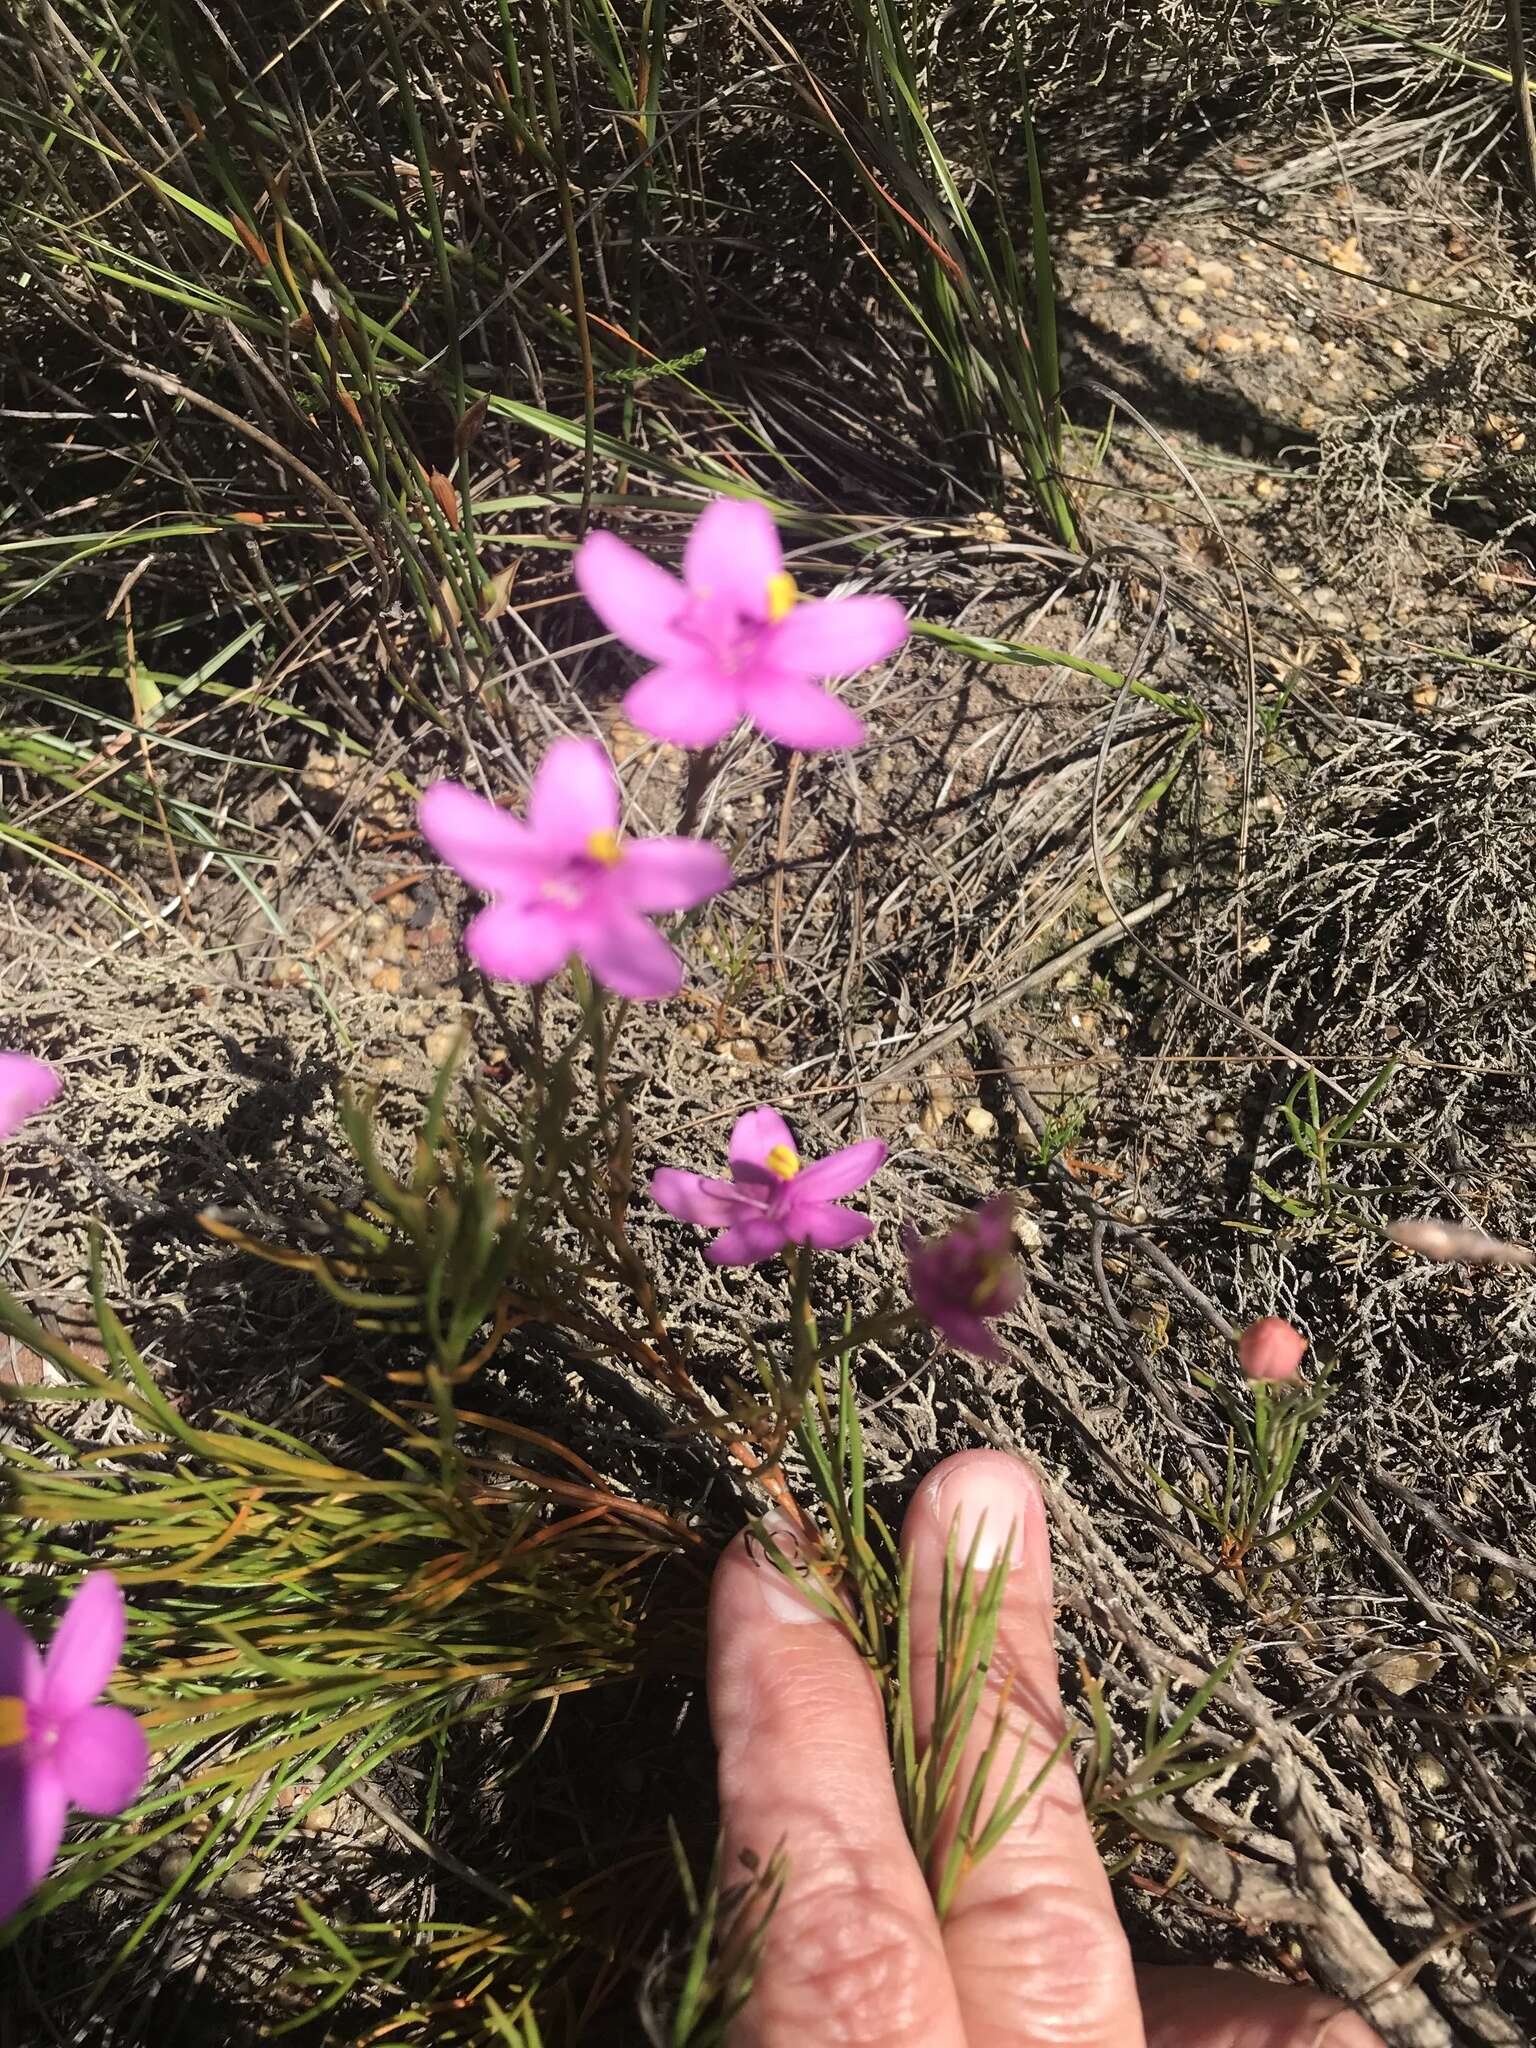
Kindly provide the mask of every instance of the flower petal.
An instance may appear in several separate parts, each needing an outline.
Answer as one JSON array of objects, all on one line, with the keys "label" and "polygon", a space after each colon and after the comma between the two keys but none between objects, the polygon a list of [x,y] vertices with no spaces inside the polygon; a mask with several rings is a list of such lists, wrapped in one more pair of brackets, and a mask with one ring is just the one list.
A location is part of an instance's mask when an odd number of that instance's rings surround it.
[{"label": "flower petal", "polygon": [[865,595],[798,602],[771,631],[762,645],[762,657],[773,667],[789,674],[818,680],[829,676],[851,676],[888,657],[908,639],[909,627],[906,611],[893,597]]},{"label": "flower petal", "polygon": [[770,1152],[782,1149],[798,1157],[798,1146],[786,1122],[777,1110],[767,1105],[761,1105],[739,1117],[732,1131],[729,1146],[729,1155],[733,1173],[739,1174],[741,1168],[757,1169],[757,1179],[770,1172],[767,1162]]},{"label": "flower petal", "polygon": [[725,1230],[706,1247],[705,1258],[714,1265],[748,1265],[760,1263],[776,1254],[790,1241],[783,1219],[754,1214]]},{"label": "flower petal", "polygon": [[575,948],[575,927],[570,911],[554,905],[495,902],[471,920],[463,939],[470,958],[492,978],[532,983],[546,980],[560,969]]},{"label": "flower petal", "polygon": [[668,942],[640,914],[611,906],[601,918],[590,920],[581,933],[578,949],[594,977],[617,995],[643,1002],[673,996],[683,983],[682,962]]},{"label": "flower petal", "polygon": [[945,1343],[952,1347],[993,1363],[1001,1363],[1007,1358],[1003,1345],[978,1314],[951,1306],[932,1318],[933,1325]]},{"label": "flower petal", "polygon": [[0,1140],[11,1137],[26,1119],[48,1105],[57,1095],[61,1086],[60,1076],[48,1064],[27,1054],[11,1051],[0,1051]]},{"label": "flower petal", "polygon": [[977,1207],[955,1229],[963,1233],[971,1250],[982,1257],[1004,1257],[1012,1250],[1013,1237],[1014,1197],[1005,1191],[991,1197]]},{"label": "flower petal", "polygon": [[792,1202],[803,1199],[826,1201],[851,1193],[866,1184],[883,1165],[888,1155],[888,1146],[879,1139],[868,1139],[843,1148],[802,1168],[792,1184]]},{"label": "flower petal", "polygon": [[428,787],[418,804],[418,826],[431,848],[469,884],[489,894],[503,893],[528,877],[533,850],[526,826],[484,797],[458,783],[443,780]]},{"label": "flower petal", "polygon": [[576,551],[572,568],[576,584],[603,625],[647,660],[669,660],[680,644],[670,625],[687,600],[684,588],[670,573],[613,534],[602,530],[591,533]]},{"label": "flower petal", "polygon": [[650,1185],[651,1198],[667,1212],[681,1220],[707,1228],[726,1228],[753,1210],[751,1202],[729,1183],[711,1177],[664,1167],[653,1175]]},{"label": "flower petal", "polygon": [[782,551],[774,519],[764,506],[754,501],[718,497],[703,509],[688,538],[683,561],[684,582],[694,597],[724,597],[750,618],[766,620],[770,612],[770,581],[784,570]]},{"label": "flower petal", "polygon": [[40,1691],[43,1666],[42,1657],[24,1625],[7,1609],[0,1608],[0,1697],[34,1700]]},{"label": "flower petal", "polygon": [[148,1772],[148,1742],[139,1721],[124,1708],[99,1704],[72,1715],[62,1725],[48,1763],[60,1778],[70,1803],[93,1815],[117,1814],[138,1796]]},{"label": "flower petal", "polygon": [[91,1704],[101,1694],[118,1663],[126,1631],[125,1603],[118,1583],[109,1571],[88,1573],[72,1596],[54,1632],[45,1656],[41,1700],[51,1716],[67,1716]]},{"label": "flower petal", "polygon": [[740,693],[732,679],[693,666],[669,664],[656,668],[633,684],[623,699],[623,711],[633,725],[650,736],[684,748],[699,749],[712,745],[742,721],[743,709]]},{"label": "flower petal", "polygon": [[12,1917],[48,1873],[63,1837],[67,1808],[66,1794],[58,1774],[47,1766],[28,1765],[19,1758],[0,1762],[0,1923]]},{"label": "flower petal", "polygon": [[686,910],[731,887],[734,878],[728,860],[716,846],[700,840],[671,837],[631,842],[624,847],[615,880],[618,888],[632,909],[650,914]]},{"label": "flower petal", "polygon": [[533,779],[528,806],[528,823],[533,842],[540,853],[572,854],[585,852],[594,834],[616,834],[620,820],[620,798],[617,780],[607,753],[598,740],[569,737],[555,741],[546,752]]},{"label": "flower petal", "polygon": [[831,1203],[813,1203],[791,1213],[790,1220],[796,1239],[819,1249],[832,1250],[844,1249],[869,1236],[874,1228],[873,1220],[867,1214],[843,1209]]},{"label": "flower petal", "polygon": [[847,749],[863,744],[866,728],[853,712],[817,684],[803,679],[761,672],[746,679],[743,691],[746,713],[756,727],[768,737],[788,747],[807,752]]}]

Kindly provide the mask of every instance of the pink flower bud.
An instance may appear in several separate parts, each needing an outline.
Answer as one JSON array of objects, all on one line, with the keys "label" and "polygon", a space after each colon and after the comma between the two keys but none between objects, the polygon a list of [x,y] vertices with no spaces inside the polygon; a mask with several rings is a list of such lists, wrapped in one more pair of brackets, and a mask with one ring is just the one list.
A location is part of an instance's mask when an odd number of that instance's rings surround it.
[{"label": "pink flower bud", "polygon": [[1308,1347],[1307,1341],[1289,1322],[1277,1317],[1265,1317],[1248,1326],[1241,1334],[1238,1346],[1239,1361],[1246,1377],[1252,1381],[1293,1382],[1299,1378],[1301,1361]]}]

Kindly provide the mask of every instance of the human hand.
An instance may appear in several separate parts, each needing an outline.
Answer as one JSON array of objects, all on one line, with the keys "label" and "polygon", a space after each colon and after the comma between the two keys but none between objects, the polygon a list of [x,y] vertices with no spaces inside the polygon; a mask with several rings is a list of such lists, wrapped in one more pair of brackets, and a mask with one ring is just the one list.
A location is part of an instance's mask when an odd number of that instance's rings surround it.
[{"label": "human hand", "polygon": [[[727,1883],[742,1870],[744,1854],[762,1868],[782,1845],[787,1861],[782,1895],[769,1921],[752,1995],[732,2034],[732,2048],[1251,2048],[1383,2048],[1373,2028],[1328,1997],[1213,1968],[1134,1968],[1068,1757],[1062,1754],[1004,1838],[964,1876],[942,1927],[901,1823],[878,1688],[851,1643],[747,1538],[737,1539],[717,1566],[710,1605],[709,1693],[718,1753]],[[969,1735],[963,1788],[1001,1710],[1027,1743],[1026,1784],[1059,1744],[1064,1726],[1055,1643],[1048,1532],[1040,1492],[1022,1464],[1002,1453],[978,1449],[945,1460],[917,1488],[901,1536],[911,1573],[913,1673],[928,1695],[915,1703],[920,1740],[932,1715],[932,1677],[942,1569],[951,1528],[962,1560],[980,1524],[979,1564],[990,1565],[1006,1541],[1010,1558],[994,1667],[1011,1669],[1013,1684],[992,1690]]]}]

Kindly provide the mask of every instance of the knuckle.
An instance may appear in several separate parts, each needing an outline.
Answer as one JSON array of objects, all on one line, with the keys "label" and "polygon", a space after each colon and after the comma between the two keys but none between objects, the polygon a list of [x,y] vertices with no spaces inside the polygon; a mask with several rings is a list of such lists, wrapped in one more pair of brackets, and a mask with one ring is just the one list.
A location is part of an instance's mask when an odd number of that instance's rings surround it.
[{"label": "knuckle", "polygon": [[814,2042],[830,2048],[915,2048],[938,2037],[945,1980],[930,1928],[895,1901],[843,1884],[792,1893],[782,1900],[769,1925],[770,1956],[762,1970],[758,2022],[766,2042]]},{"label": "knuckle", "polygon": [[1106,1897],[1072,1882],[1040,1881],[1013,1895],[985,1899],[964,1907],[951,1923],[951,1940],[963,1943],[963,1959],[955,1957],[968,2007],[984,1999],[994,2010],[1027,2013],[1041,2039],[1061,2044],[1116,2044],[1124,2040],[1126,2013],[1137,2010],[1129,1946]]}]

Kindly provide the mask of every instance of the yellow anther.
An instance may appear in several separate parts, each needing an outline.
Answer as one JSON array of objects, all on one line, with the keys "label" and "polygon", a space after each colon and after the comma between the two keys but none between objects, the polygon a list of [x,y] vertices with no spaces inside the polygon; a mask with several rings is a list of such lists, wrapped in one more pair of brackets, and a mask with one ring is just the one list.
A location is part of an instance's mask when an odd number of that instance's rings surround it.
[{"label": "yellow anther", "polygon": [[0,1749],[18,1745],[26,1739],[27,1729],[26,1703],[20,1698],[12,1696],[0,1696]]},{"label": "yellow anther", "polygon": [[777,1143],[766,1154],[765,1164],[775,1176],[785,1181],[793,1179],[800,1170],[801,1163],[798,1156],[790,1146]]},{"label": "yellow anther", "polygon": [[604,829],[591,833],[585,845],[588,855],[603,866],[614,866],[620,859],[620,845],[618,833]]},{"label": "yellow anther", "polygon": [[780,571],[769,577],[767,589],[769,623],[777,623],[787,616],[799,600],[799,593],[794,579],[788,572]]}]

